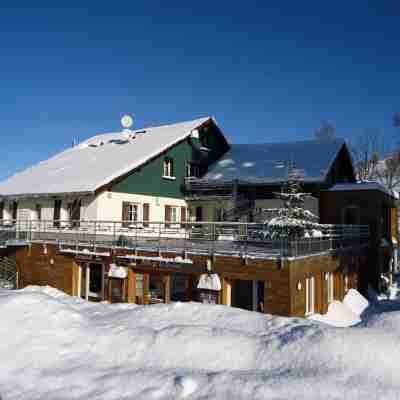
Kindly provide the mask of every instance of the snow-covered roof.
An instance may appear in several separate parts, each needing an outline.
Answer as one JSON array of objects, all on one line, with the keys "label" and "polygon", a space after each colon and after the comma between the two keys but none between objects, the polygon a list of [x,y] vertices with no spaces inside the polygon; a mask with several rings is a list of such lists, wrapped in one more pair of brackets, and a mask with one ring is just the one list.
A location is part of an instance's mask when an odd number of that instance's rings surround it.
[{"label": "snow-covered roof", "polygon": [[395,191],[390,190],[381,184],[377,182],[373,181],[362,181],[355,183],[347,183],[337,184],[328,190],[331,191],[350,191],[371,190],[375,190],[380,191],[389,195],[397,199],[399,198],[399,193]]},{"label": "snow-covered roof", "polygon": [[329,171],[339,152],[345,143],[344,139],[336,139],[331,141],[310,140],[308,141],[297,141],[284,143],[256,144],[234,144],[221,160],[215,163],[204,177],[204,179],[212,182],[229,182],[235,179],[251,183],[271,183],[280,182],[287,178],[287,163],[292,161],[306,182],[317,182],[324,181]]},{"label": "snow-covered roof", "polygon": [[133,170],[152,158],[189,136],[191,131],[212,118],[206,117],[190,121],[132,131],[130,138],[127,132],[106,133],[89,138],[76,146],[68,149],[19,173],[0,183],[0,196],[46,195],[53,194],[82,193],[92,193],[97,189],[119,177]]}]

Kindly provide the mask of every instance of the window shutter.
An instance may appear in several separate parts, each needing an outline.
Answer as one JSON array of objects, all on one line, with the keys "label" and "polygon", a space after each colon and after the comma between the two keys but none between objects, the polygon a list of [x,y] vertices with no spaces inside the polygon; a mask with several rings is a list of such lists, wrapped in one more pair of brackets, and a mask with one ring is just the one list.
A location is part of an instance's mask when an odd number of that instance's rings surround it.
[{"label": "window shutter", "polygon": [[143,206],[143,225],[144,227],[148,227],[149,226],[150,216],[150,205],[148,203],[144,203]]},{"label": "window shutter", "polygon": [[181,219],[182,227],[185,227],[185,224],[187,220],[187,212],[186,207],[181,207]]},{"label": "window shutter", "polygon": [[122,205],[122,220],[124,221],[123,223],[123,227],[125,227],[129,226],[129,222],[125,222],[129,220],[129,202],[123,202]]},{"label": "window shutter", "polygon": [[165,207],[165,227],[169,227],[170,225],[172,214],[171,206],[167,205]]}]

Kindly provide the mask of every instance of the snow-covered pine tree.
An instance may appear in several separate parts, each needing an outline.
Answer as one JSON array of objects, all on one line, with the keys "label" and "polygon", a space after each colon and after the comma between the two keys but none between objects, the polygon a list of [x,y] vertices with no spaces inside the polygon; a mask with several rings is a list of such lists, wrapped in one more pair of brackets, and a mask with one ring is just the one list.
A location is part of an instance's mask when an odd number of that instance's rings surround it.
[{"label": "snow-covered pine tree", "polygon": [[293,164],[288,165],[288,179],[282,186],[281,193],[273,193],[276,197],[282,200],[283,207],[268,211],[273,212],[276,216],[267,222],[267,228],[265,234],[266,238],[274,240],[290,240],[321,236],[320,228],[321,226],[317,223],[318,217],[304,208],[305,200],[311,196],[311,194],[302,192],[302,188],[300,182],[300,170],[294,168]]}]

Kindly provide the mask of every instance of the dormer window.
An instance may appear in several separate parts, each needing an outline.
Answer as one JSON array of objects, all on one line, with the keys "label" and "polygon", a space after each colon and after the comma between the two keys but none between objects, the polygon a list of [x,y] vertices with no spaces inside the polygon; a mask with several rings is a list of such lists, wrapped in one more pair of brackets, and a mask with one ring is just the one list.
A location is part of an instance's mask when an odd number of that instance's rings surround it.
[{"label": "dormer window", "polygon": [[163,178],[170,179],[175,179],[174,172],[173,159],[168,157],[164,159],[163,168]]}]

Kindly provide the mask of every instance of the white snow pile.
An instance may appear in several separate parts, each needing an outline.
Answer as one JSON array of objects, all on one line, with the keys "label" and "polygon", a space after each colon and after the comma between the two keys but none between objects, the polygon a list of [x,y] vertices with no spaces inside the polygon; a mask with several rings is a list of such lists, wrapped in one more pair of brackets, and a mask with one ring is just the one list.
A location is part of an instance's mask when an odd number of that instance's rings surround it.
[{"label": "white snow pile", "polygon": [[2,400],[89,399],[284,399],[399,399],[400,387],[400,370],[397,365],[400,358],[400,305],[392,300],[391,312],[372,315],[370,320],[359,326],[347,329],[334,328],[303,319],[276,317],[223,306],[188,303],[178,303],[141,306],[122,304],[90,303],[65,295],[54,289],[46,287],[29,287],[18,291],[0,290],[0,353],[1,357],[0,380],[0,396]]},{"label": "white snow pile", "polygon": [[327,324],[338,327],[347,327],[355,325],[361,322],[361,316],[364,310],[368,307],[369,303],[357,290],[350,289],[343,300],[343,302],[335,301],[329,304],[327,313],[322,315],[317,313],[309,317],[309,319],[326,323]]}]

